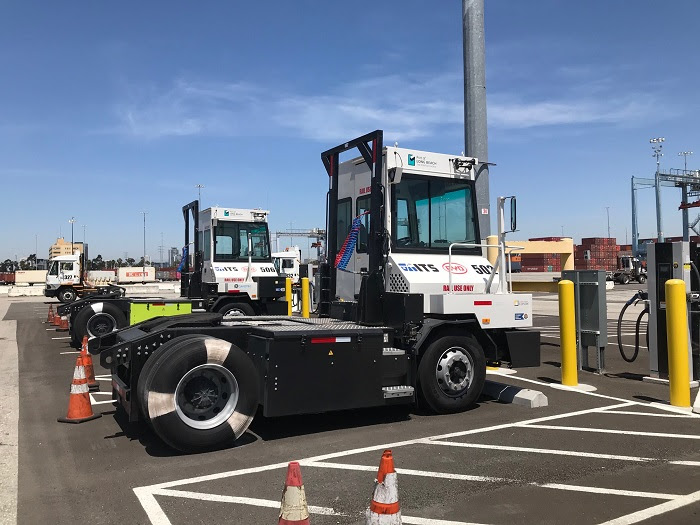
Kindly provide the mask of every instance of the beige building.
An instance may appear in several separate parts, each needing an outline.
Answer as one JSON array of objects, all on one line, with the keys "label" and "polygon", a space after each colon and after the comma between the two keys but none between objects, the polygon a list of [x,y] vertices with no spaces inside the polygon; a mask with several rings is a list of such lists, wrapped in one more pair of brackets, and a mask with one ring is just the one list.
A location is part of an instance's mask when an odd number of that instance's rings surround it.
[{"label": "beige building", "polygon": [[[56,242],[50,247],[49,254],[49,258],[53,258],[57,256],[67,255],[71,255],[71,242],[67,241],[63,238],[58,238]],[[83,246],[82,242],[77,242],[73,241],[73,252],[78,251],[82,254],[83,252]]]}]

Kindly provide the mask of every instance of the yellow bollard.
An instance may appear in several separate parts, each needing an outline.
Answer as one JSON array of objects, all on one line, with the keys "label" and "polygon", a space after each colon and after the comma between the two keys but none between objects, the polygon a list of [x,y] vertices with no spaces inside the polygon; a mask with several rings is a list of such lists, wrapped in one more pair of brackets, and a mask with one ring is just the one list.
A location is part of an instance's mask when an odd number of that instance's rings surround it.
[{"label": "yellow bollard", "polygon": [[301,279],[301,296],[302,318],[309,318],[309,278],[305,277]]},{"label": "yellow bollard", "polygon": [[670,405],[684,407],[690,407],[690,382],[688,357],[688,331],[685,281],[678,279],[672,279],[665,282],[666,304],[666,314],[669,376],[670,396]]},{"label": "yellow bollard", "polygon": [[285,298],[287,302],[287,315],[292,317],[292,279],[288,277],[286,279],[285,294]]},{"label": "yellow bollard", "polygon": [[495,265],[497,261],[498,257],[498,235],[492,235],[487,237],[486,241],[488,246],[487,249],[487,259],[491,265]]},{"label": "yellow bollard", "polygon": [[577,360],[576,337],[574,286],[573,282],[569,280],[561,280],[558,285],[559,303],[560,331],[561,365],[562,385],[571,386],[578,386],[577,371]]}]

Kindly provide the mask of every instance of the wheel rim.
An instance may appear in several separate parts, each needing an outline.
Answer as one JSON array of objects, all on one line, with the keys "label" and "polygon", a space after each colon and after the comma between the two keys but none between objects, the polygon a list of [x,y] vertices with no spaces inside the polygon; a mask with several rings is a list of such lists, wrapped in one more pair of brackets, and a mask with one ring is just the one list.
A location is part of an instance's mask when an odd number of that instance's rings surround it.
[{"label": "wheel rim", "polygon": [[228,369],[219,364],[209,364],[200,365],[187,372],[178,383],[175,393],[175,406],[177,414],[184,423],[193,428],[203,430],[214,428],[229,419],[236,407],[239,395],[239,389],[236,379]]},{"label": "wheel rim", "polygon": [[64,302],[72,302],[74,299],[74,295],[72,291],[68,290],[62,292],[62,298]]},{"label": "wheel rim", "polygon": [[471,356],[463,347],[451,347],[444,351],[440,358],[438,359],[435,372],[438,385],[445,394],[451,397],[457,397],[463,394],[469,387],[474,379],[474,364]]},{"label": "wheel rim", "polygon": [[233,318],[242,317],[247,316],[247,314],[242,310],[238,308],[233,308],[229,310],[223,315],[223,319],[225,320]]},{"label": "wheel rim", "polygon": [[86,327],[89,336],[94,337],[104,335],[112,332],[117,329],[117,323],[115,318],[110,314],[102,312],[94,315],[89,319]]}]

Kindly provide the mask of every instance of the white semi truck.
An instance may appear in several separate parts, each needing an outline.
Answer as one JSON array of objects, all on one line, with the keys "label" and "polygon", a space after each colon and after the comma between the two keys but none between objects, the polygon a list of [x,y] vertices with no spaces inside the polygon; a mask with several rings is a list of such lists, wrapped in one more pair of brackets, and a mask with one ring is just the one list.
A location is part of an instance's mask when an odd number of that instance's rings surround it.
[{"label": "white semi truck", "polygon": [[[484,258],[477,217],[475,186],[477,159],[383,146],[383,132],[378,130],[321,153],[328,174],[327,215],[327,260],[320,268],[319,318],[267,316],[226,319],[210,312],[149,321],[91,340],[88,347],[111,372],[114,394],[130,421],[146,420],[161,439],[178,450],[195,451],[231,444],[245,432],[256,413],[272,417],[416,402],[418,396],[437,414],[464,411],[476,402],[484,386],[487,363],[506,361],[514,367],[539,365],[539,332],[520,329],[532,327],[532,295],[511,293],[505,263],[504,198],[499,198],[499,258],[495,268]],[[229,277],[253,274],[237,246],[251,246],[251,237],[264,241],[261,221],[236,228],[216,222],[212,212],[210,234],[205,221],[201,243],[211,251],[235,259],[230,262],[213,260],[206,275],[215,274],[205,287],[221,295],[246,281],[225,281]],[[361,157],[340,164],[338,155],[354,148]],[[511,198],[511,229],[515,229],[515,201]],[[216,269],[217,265],[236,265],[236,270]]]}]

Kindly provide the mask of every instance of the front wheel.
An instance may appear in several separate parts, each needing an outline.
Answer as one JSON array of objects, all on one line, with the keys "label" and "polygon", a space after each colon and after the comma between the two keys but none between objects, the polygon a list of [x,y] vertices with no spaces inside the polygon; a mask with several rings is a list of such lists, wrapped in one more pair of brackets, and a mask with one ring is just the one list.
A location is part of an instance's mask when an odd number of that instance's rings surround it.
[{"label": "front wheel", "polygon": [[647,280],[646,275],[639,275],[637,279],[639,284],[644,284],[646,281]]},{"label": "front wheel", "polygon": [[74,302],[76,300],[77,296],[76,292],[71,288],[62,288],[57,292],[57,297],[59,301],[66,304]]},{"label": "front wheel", "polygon": [[142,412],[149,421],[156,434],[171,447],[184,452],[193,452],[221,447],[232,443],[244,433],[252,421],[258,406],[258,373],[253,363],[240,348],[224,340],[203,336],[183,336],[163,345],[150,359],[150,365],[142,371],[137,390]]},{"label": "front wheel", "polygon": [[486,372],[486,365],[484,352],[480,344],[472,336],[447,336],[439,339],[430,344],[422,357],[418,371],[421,393],[426,402],[433,411],[443,414],[463,411],[476,402],[483,389]]}]

